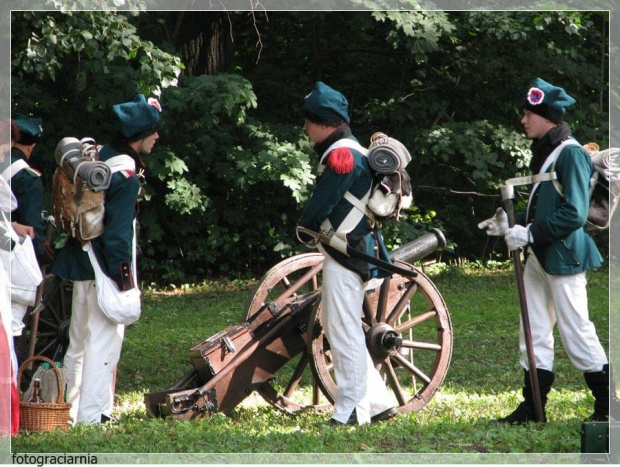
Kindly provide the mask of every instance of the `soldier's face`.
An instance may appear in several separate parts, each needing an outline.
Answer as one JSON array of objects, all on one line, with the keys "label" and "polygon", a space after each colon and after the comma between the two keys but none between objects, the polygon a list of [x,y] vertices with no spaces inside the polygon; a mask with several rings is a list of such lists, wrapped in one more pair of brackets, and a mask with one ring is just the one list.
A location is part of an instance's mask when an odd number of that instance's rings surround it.
[{"label": "soldier's face", "polygon": [[304,127],[303,127],[310,140],[315,144],[321,143],[323,141],[334,131],[334,128],[312,122],[306,118],[305,120]]},{"label": "soldier's face", "polygon": [[541,139],[549,130],[555,126],[555,124],[549,120],[529,110],[524,109],[521,123],[528,138],[533,139]]},{"label": "soldier's face", "polygon": [[154,133],[141,140],[140,139],[140,144],[138,150],[139,154],[150,154],[155,144],[159,138],[158,132],[154,132]]}]

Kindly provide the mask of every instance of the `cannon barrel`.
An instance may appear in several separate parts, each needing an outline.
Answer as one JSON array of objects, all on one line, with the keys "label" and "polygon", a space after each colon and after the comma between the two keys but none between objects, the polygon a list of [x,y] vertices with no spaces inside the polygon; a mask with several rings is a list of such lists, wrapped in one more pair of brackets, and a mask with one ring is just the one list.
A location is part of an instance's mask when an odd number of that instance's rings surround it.
[{"label": "cannon barrel", "polygon": [[391,253],[392,260],[405,261],[403,262],[413,263],[427,256],[437,250],[443,249],[446,245],[446,240],[444,234],[438,229],[432,229],[430,232],[398,248]]}]

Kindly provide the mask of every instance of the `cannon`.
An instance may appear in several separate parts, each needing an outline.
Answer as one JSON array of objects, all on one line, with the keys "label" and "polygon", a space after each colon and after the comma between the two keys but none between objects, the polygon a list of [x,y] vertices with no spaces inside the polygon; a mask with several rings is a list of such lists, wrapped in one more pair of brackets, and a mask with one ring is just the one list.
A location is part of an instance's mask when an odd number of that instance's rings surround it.
[{"label": "cannon", "polygon": [[[321,273],[323,265],[323,254],[315,252],[296,255],[282,261],[266,272],[250,295],[245,308],[245,321],[228,327],[193,347],[187,352],[193,368],[167,390],[145,394],[144,401],[148,416],[178,419],[202,418],[217,412],[228,413],[255,391],[276,408],[291,414],[304,410],[324,410],[334,403],[337,387],[334,377],[329,343],[323,331],[321,316]],[[441,231],[435,230],[393,251],[391,256],[395,264],[412,273],[408,274],[393,274],[375,289],[366,292],[360,316],[370,354],[397,399],[399,414],[421,410],[432,398],[444,380],[450,363],[452,350],[452,328],[448,309],[440,293],[423,271],[411,264],[446,246],[445,237]]]}]

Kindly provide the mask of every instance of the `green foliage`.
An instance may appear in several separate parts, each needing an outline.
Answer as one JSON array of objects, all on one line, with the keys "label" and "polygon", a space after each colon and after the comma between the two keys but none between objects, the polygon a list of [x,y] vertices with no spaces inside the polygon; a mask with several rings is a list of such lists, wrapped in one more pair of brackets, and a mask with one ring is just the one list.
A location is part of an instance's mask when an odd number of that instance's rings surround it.
[{"label": "green foliage", "polygon": [[477,223],[495,210],[501,201],[499,195],[499,186],[502,181],[525,172],[531,154],[524,149],[528,143],[525,137],[509,128],[482,120],[473,122],[452,122],[421,132],[415,140],[409,143],[409,147],[419,148],[416,154],[416,165],[410,169],[417,200],[425,200],[425,205],[434,206],[437,214],[435,220],[441,223],[445,232],[451,233],[450,238],[456,245],[457,256],[467,256],[466,251],[474,257],[485,256],[479,248],[481,238]]},{"label": "green foliage", "polygon": [[388,34],[387,39],[390,44],[396,49],[403,47],[410,51],[417,63],[422,63],[427,61],[430,53],[435,52],[439,50],[439,40],[445,35],[456,29],[450,22],[446,13],[439,11],[425,11],[405,12],[381,11],[373,14],[378,21],[390,21],[396,28]]},{"label": "green foliage", "polygon": [[[151,42],[140,39],[127,14],[111,12],[12,12],[12,18],[14,35],[12,57],[13,96],[16,106],[32,110],[36,109],[39,113],[51,110],[37,101],[46,97],[55,104],[61,102],[69,106],[80,106],[87,111],[103,109],[137,92],[160,95],[163,87],[175,86],[182,67],[179,58],[162,51]],[[37,93],[29,84],[34,82],[45,84]]]},{"label": "green foliage", "polygon": [[[210,15],[196,13],[196,18],[178,12],[12,11],[12,110],[43,117],[46,137],[38,146],[31,163],[44,171],[48,189],[55,165],[50,155],[61,136],[90,136],[105,144],[115,133],[110,105],[130,99],[137,92],[160,94],[164,109],[161,139],[147,162],[147,194],[141,210],[144,279],[181,283],[211,275],[254,276],[298,247],[293,234],[296,221],[313,187],[314,151],[301,130],[300,105],[316,80],[323,80],[348,96],[353,132],[364,145],[375,131],[382,131],[404,142],[414,157],[408,168],[414,184],[415,207],[399,225],[388,221],[384,229],[389,246],[398,246],[431,228],[442,228],[456,258],[504,257],[503,244],[491,244],[475,227],[500,204],[499,185],[508,178],[527,172],[529,144],[519,123],[523,94],[536,75],[565,87],[578,100],[565,116],[578,140],[608,146],[608,11],[422,11],[417,1],[392,1],[393,8],[378,8],[376,0],[359,0],[354,4],[359,11],[229,12],[227,33],[217,39],[227,46],[226,69],[234,73],[194,77],[184,76],[179,50],[189,45],[175,43],[169,26],[183,27],[185,20],[209,21]],[[195,47],[195,59],[211,59],[206,48]],[[606,236],[599,234],[596,241],[606,251]],[[522,207],[527,193],[520,191],[517,206]]]},{"label": "green foliage", "polygon": [[[299,130],[281,125],[261,123],[248,117],[248,111],[256,107],[256,98],[249,82],[237,75],[221,74],[214,76],[185,77],[178,88],[167,89],[162,98],[166,118],[161,131],[164,136],[149,160],[149,170],[158,180],[148,185],[149,208],[142,216],[144,261],[148,279],[162,278],[167,281],[196,280],[209,274],[224,273],[230,276],[249,277],[258,274],[282,256],[290,253],[295,245],[293,233],[297,214],[297,203],[305,201],[312,178],[307,145]],[[167,135],[182,135],[182,138],[171,138]],[[162,258],[172,258],[168,262],[160,263]]]}]

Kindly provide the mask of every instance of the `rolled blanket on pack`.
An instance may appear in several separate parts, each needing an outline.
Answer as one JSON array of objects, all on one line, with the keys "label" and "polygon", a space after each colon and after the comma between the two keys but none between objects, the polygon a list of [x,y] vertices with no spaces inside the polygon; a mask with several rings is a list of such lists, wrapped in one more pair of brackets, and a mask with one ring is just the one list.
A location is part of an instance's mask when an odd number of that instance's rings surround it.
[{"label": "rolled blanket on pack", "polygon": [[592,154],[591,155],[592,162],[596,169],[600,171],[601,170],[609,169],[611,163],[610,158],[611,160],[610,149],[603,151],[599,151]]},{"label": "rolled blanket on pack", "polygon": [[369,164],[374,171],[378,173],[391,173],[405,168],[411,160],[411,156],[405,146],[398,141],[382,133],[375,133],[371,138],[371,143],[369,148],[368,157]]},{"label": "rolled blanket on pack", "polygon": [[57,163],[68,178],[74,181],[76,176],[80,178],[91,191],[101,191],[107,189],[111,183],[112,174],[109,166],[104,162],[92,160],[92,152],[94,145],[89,143],[93,140],[85,139],[81,141],[76,138],[70,137],[65,137],[58,143],[55,153],[55,158]]},{"label": "rolled blanket on pack", "polygon": [[88,188],[94,191],[99,191],[107,189],[110,184],[112,174],[110,168],[106,163],[98,161],[86,161],[79,165],[77,169],[78,177],[85,181]]},{"label": "rolled blanket on pack", "polygon": [[610,148],[608,149],[591,154],[592,161],[595,169],[606,179],[615,184],[620,177],[620,149],[616,148]]}]

